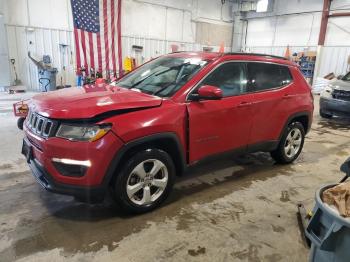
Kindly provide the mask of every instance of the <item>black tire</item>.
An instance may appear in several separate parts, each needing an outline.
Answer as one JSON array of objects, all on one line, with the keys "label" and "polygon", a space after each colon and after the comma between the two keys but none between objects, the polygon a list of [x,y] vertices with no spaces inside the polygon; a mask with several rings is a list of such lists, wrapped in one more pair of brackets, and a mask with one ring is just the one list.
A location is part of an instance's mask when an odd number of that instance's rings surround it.
[{"label": "black tire", "polygon": [[18,117],[17,123],[17,127],[21,130],[23,130],[23,126],[25,119],[24,117],[20,117],[19,119]]},{"label": "black tire", "polygon": [[[113,190],[112,194],[119,205],[125,210],[132,213],[144,213],[152,210],[159,206],[167,197],[171,191],[173,185],[176,172],[174,164],[169,154],[162,150],[158,149],[146,149],[148,150],[143,150],[130,157],[121,169],[121,171],[116,175],[116,179],[114,181]],[[166,167],[168,178],[168,180],[164,190],[160,196],[157,199],[150,203],[142,205],[139,205],[133,202],[129,197],[127,191],[127,186],[129,182],[129,176],[132,176],[132,171],[141,163],[148,160],[156,160],[160,161]],[[142,189],[142,194],[144,194],[144,189]],[[148,187],[153,189],[153,186]]]},{"label": "black tire", "polygon": [[320,109],[319,113],[322,118],[327,118],[328,119],[332,118],[332,115],[324,112]]},{"label": "black tire", "polygon": [[[286,129],[285,129],[280,141],[277,149],[271,152],[271,155],[274,160],[278,163],[283,164],[287,164],[291,163],[296,159],[297,159],[301,152],[303,148],[305,136],[305,131],[303,125],[299,122],[293,122],[288,125]],[[301,136],[301,141],[300,146],[297,152],[292,156],[288,156],[286,152],[285,151],[285,147],[287,144],[287,138],[290,133],[295,129],[299,129]]]}]

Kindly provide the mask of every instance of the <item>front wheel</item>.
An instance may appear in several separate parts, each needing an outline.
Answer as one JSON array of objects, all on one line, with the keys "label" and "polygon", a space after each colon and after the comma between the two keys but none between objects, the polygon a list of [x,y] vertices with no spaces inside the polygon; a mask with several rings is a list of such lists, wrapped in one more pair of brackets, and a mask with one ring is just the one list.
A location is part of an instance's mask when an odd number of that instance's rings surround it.
[{"label": "front wheel", "polygon": [[302,150],[304,143],[305,135],[305,131],[303,125],[299,122],[294,122],[289,124],[282,137],[276,150],[271,152],[271,156],[279,163],[286,164],[293,162],[298,157]]},{"label": "front wheel", "polygon": [[116,174],[116,178],[114,188],[114,195],[117,202],[126,210],[135,213],[142,213],[147,212],[159,206],[168,196],[172,188],[175,175],[175,169],[174,164],[170,156],[165,151],[158,149],[149,149],[147,150],[143,150],[131,157],[122,168],[120,173]]},{"label": "front wheel", "polygon": [[19,119],[18,117],[17,123],[17,127],[21,130],[23,130],[23,127],[25,119],[24,117],[20,117]]}]

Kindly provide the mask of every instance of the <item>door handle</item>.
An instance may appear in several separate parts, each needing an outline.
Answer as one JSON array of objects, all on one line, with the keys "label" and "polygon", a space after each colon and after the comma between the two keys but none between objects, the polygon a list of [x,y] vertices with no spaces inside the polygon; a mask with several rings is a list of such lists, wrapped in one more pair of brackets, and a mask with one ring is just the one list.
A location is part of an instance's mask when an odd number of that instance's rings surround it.
[{"label": "door handle", "polygon": [[237,106],[240,107],[246,107],[251,105],[253,103],[247,102],[242,102]]},{"label": "door handle", "polygon": [[283,99],[289,99],[294,97],[296,95],[285,94],[283,97]]}]

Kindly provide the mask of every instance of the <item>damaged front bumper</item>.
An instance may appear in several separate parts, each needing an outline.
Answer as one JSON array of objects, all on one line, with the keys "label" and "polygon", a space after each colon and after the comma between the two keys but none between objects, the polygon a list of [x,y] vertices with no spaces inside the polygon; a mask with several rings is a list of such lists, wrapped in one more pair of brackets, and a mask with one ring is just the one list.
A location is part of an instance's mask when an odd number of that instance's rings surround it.
[{"label": "damaged front bumper", "polygon": [[320,110],[324,113],[337,116],[344,117],[350,117],[350,101],[341,100],[332,98],[328,98],[324,97],[321,96],[320,101]]}]

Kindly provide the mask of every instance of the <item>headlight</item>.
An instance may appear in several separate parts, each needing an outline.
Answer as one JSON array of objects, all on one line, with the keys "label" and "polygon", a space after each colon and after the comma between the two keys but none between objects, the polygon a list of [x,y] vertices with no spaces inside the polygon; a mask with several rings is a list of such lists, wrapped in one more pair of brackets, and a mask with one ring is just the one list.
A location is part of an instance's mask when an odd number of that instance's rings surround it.
[{"label": "headlight", "polygon": [[103,125],[83,125],[79,126],[77,125],[61,124],[56,134],[56,137],[59,137],[67,139],[73,141],[91,141],[89,142],[95,141],[101,138],[108,133],[108,132],[111,128],[111,125],[107,124]]},{"label": "headlight", "polygon": [[327,98],[331,98],[332,97],[333,87],[330,85],[329,85],[325,87],[323,91],[322,89],[320,96],[321,94],[321,97]]}]

